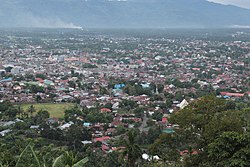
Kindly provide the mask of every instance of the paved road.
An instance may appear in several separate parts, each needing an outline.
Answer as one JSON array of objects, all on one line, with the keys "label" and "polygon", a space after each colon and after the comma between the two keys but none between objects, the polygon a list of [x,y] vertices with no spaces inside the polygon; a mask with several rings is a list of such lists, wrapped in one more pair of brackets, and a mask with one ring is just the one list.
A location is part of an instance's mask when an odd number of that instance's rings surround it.
[{"label": "paved road", "polygon": [[147,118],[146,114],[144,114],[142,125],[139,127],[140,132],[147,132],[149,129],[149,127],[147,127],[148,116]]}]

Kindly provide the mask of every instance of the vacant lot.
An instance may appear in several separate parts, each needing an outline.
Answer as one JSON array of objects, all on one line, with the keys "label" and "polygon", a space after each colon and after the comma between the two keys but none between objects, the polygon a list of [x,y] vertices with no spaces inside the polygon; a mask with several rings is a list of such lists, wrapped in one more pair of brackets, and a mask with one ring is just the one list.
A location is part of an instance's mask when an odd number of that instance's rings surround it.
[{"label": "vacant lot", "polygon": [[27,111],[30,106],[33,105],[35,107],[36,111],[42,110],[46,110],[50,113],[50,117],[61,118],[63,118],[64,114],[64,111],[69,108],[73,107],[76,104],[70,103],[55,103],[57,104],[49,103],[41,103],[37,104],[25,104],[21,105],[24,110]]}]

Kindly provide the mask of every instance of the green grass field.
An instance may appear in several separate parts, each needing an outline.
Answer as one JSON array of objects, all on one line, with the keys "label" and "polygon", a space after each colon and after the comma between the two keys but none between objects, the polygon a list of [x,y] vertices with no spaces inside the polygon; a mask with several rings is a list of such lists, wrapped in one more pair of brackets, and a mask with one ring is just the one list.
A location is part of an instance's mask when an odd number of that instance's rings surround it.
[{"label": "green grass field", "polygon": [[23,111],[27,111],[30,106],[33,105],[38,113],[39,110],[46,110],[50,113],[50,117],[61,118],[65,117],[64,116],[64,111],[69,108],[73,107],[76,104],[70,103],[55,103],[57,104],[49,103],[40,103],[36,104],[22,104],[21,107],[25,110]]}]

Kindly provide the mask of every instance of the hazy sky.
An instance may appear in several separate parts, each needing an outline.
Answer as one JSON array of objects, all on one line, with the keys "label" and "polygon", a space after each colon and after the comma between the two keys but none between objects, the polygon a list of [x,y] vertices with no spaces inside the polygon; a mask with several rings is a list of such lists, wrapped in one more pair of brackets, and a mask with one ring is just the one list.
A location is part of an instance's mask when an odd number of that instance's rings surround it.
[{"label": "hazy sky", "polygon": [[250,0],[209,0],[209,1],[221,3],[225,4],[229,4],[236,5],[241,7],[248,8],[250,9]]}]

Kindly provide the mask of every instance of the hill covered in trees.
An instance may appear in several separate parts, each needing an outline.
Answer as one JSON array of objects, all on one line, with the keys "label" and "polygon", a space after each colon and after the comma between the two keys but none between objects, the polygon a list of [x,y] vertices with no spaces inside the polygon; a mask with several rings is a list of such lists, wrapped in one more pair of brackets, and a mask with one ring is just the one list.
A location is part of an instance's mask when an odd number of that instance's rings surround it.
[{"label": "hill covered in trees", "polygon": [[36,27],[59,28],[74,28],[85,27],[89,28],[93,27],[104,28],[164,28],[178,27],[193,28],[216,27],[249,26],[250,24],[249,14],[250,16],[250,10],[237,7],[213,3],[205,0],[125,0],[121,1],[115,0],[63,0],[45,0],[41,1],[27,0],[13,0],[11,1],[1,0],[0,13],[0,26],[5,27]]}]

